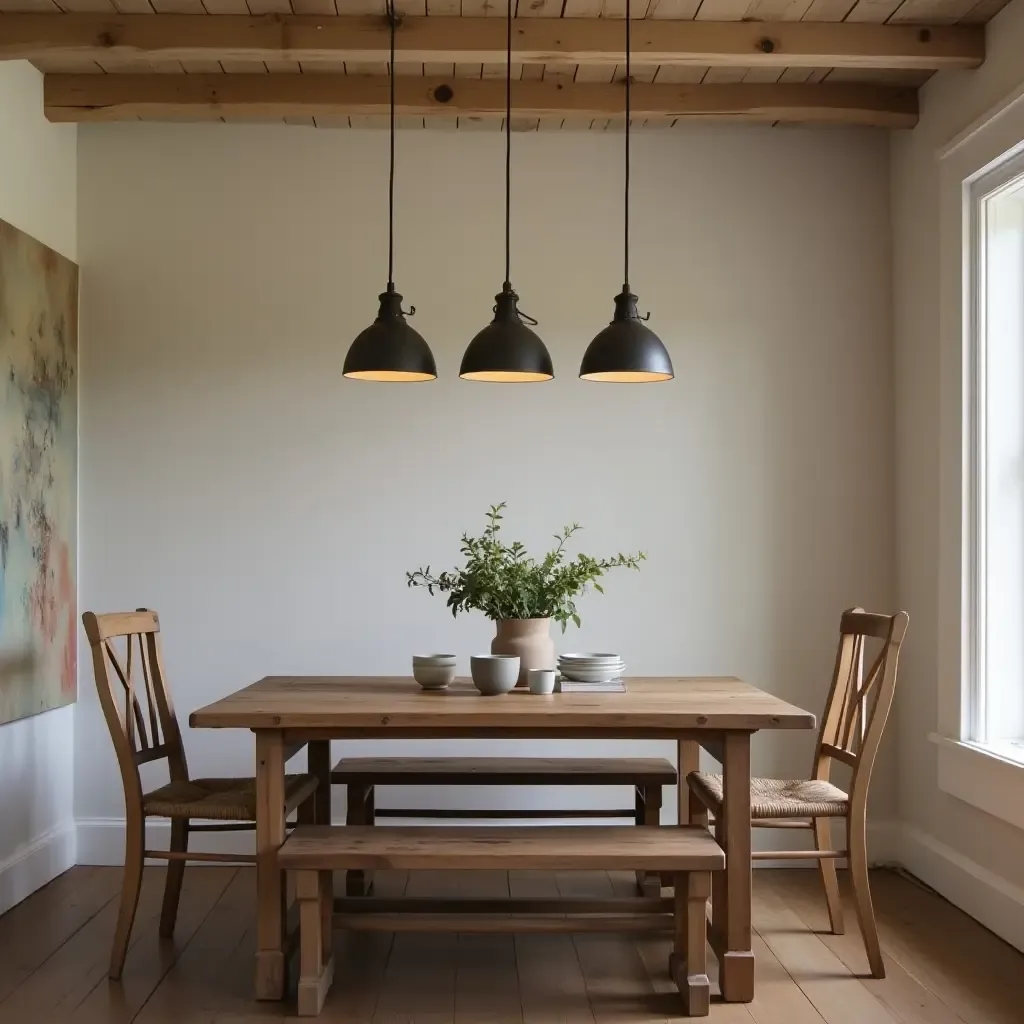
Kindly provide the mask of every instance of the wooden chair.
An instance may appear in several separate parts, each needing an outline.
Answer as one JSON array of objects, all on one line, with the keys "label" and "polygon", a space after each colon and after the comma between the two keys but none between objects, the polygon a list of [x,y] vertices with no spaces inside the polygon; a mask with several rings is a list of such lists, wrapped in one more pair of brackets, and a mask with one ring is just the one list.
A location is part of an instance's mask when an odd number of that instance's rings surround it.
[{"label": "wooden chair", "polygon": [[[873,765],[894,697],[899,651],[910,619],[905,611],[887,617],[856,608],[843,612],[835,671],[817,742],[812,780],[780,780],[756,778],[751,779],[751,815],[753,828],[801,828],[814,830],[815,849],[810,851],[756,851],[753,859],[818,859],[833,933],[842,934],[844,930],[835,859],[847,857],[853,885],[856,911],[873,977],[884,978],[885,971],[878,940],[867,869],[866,806]],[[717,820],[724,796],[721,776],[694,771],[686,777],[690,788],[690,823],[707,824],[709,809]],[[834,760],[853,767],[849,795],[831,782]],[[838,851],[832,846],[830,821],[833,817],[846,820],[846,848]],[[865,640],[872,638],[882,643],[865,677],[864,670]]]},{"label": "wooden chair", "polygon": [[[83,613],[83,623],[92,651],[94,673],[101,704],[121,770],[126,810],[126,850],[121,902],[112,949],[109,976],[116,980],[121,976],[138,901],[145,857],[166,860],[168,864],[159,931],[164,938],[173,934],[186,861],[238,862],[256,857],[234,854],[188,852],[189,832],[254,830],[256,801],[255,780],[250,778],[190,778],[181,736],[164,673],[159,644],[159,621],[156,613],[141,608],[134,612],[105,614]],[[302,804],[303,820],[313,822],[313,801],[308,799],[316,788],[316,778],[307,774],[287,778],[285,799],[288,812]],[[147,817],[171,818],[170,850],[164,851],[145,850],[145,822]],[[170,782],[147,793],[143,791],[138,766],[166,759]],[[207,820],[210,824],[191,825],[191,819]],[[142,686],[137,686],[136,664],[142,677]]]}]

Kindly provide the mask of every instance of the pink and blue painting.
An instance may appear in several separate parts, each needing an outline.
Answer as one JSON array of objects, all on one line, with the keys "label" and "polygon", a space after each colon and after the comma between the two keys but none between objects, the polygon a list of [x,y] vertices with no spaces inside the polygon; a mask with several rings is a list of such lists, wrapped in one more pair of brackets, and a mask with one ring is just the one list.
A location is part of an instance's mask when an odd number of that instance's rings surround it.
[{"label": "pink and blue painting", "polygon": [[0,725],[74,702],[77,694],[76,546],[77,534],[77,346],[78,268],[74,263],[0,219]]}]

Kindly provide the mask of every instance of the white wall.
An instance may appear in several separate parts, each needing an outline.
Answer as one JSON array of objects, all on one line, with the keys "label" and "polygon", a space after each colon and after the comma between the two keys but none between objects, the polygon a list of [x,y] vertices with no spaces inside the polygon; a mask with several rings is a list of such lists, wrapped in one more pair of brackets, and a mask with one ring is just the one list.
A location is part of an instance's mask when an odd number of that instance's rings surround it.
[{"label": "white wall", "polygon": [[[616,649],[638,673],[735,673],[818,712],[828,690],[840,610],[852,604],[894,607],[892,412],[887,138],[882,133],[711,127],[636,137],[633,283],[675,360],[675,383],[631,389],[582,383],[575,376],[587,340],[608,321],[620,282],[621,135],[521,135],[514,140],[514,282],[553,354],[558,379],[548,385],[495,387],[457,380],[462,349],[487,320],[501,280],[502,140],[498,134],[402,132],[399,147],[397,280],[437,358],[441,378],[435,384],[384,386],[343,381],[340,369],[348,343],[374,317],[385,270],[386,135],[283,127],[120,125],[82,127],[79,138],[80,246],[86,274],[82,316],[81,605],[99,611],[147,605],[161,610],[167,661],[180,715],[268,673],[405,673],[413,650],[484,650],[492,629],[481,617],[452,621],[439,600],[405,589],[404,570],[455,561],[460,531],[479,528],[488,503],[509,499],[508,532],[538,546],[564,523],[578,518],[590,553],[644,548],[651,556],[640,575],[610,578],[605,596],[585,600],[583,633],[560,640],[561,649]],[[114,760],[84,662],[83,695],[76,718],[77,806],[83,860],[115,858],[122,799]],[[194,773],[251,773],[249,734],[192,732],[187,739]],[[757,770],[804,773],[811,762],[813,734],[767,734],[756,742]],[[888,820],[896,807],[890,772],[880,772],[873,813]],[[594,794],[522,794],[503,800],[595,799]]]},{"label": "white wall", "polygon": [[[945,640],[940,634],[940,509],[944,500],[940,483],[940,455],[940,313],[944,280],[940,272],[940,150],[1024,82],[1020,55],[1024,46],[1024,4],[1012,3],[987,26],[988,58],[980,71],[939,75],[923,89],[921,121],[915,131],[894,136],[892,187],[894,234],[898,603],[912,610],[913,618],[901,665],[900,693],[898,698],[900,813],[905,824],[901,858],[910,869],[1005,937],[1021,942],[1024,913],[1024,833],[942,792],[937,785],[937,749],[927,738],[939,726],[939,678],[955,674],[956,665],[943,665],[939,656]],[[956,550],[942,553],[950,565],[959,562]],[[944,543],[957,542],[947,531]]]},{"label": "white wall", "polygon": [[[0,913],[74,863],[73,780],[73,707],[69,706],[0,727],[0,788],[3,810],[0,816]],[[44,120],[42,110],[42,77],[26,62],[0,63],[0,217],[74,261],[76,257],[76,126],[51,125]]]}]

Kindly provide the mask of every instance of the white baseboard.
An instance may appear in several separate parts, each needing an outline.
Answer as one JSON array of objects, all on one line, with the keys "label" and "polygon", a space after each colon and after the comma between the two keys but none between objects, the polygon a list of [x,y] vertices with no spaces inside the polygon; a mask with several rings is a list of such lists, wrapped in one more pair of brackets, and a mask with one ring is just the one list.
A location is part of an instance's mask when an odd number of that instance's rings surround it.
[{"label": "white baseboard", "polygon": [[70,821],[53,828],[22,847],[0,864],[0,915],[55,878],[76,864],[76,824]]},{"label": "white baseboard", "polygon": [[898,860],[908,871],[936,890],[952,903],[1019,950],[1024,951],[1024,889],[1011,883],[927,833],[911,825],[902,825],[901,830],[901,848]]},{"label": "white baseboard", "polygon": [[867,831],[868,861],[870,866],[876,867],[895,866],[901,864],[903,833],[903,824],[897,821],[882,821],[874,822],[868,821]]},{"label": "white baseboard", "polygon": [[[94,818],[77,820],[77,863],[84,865],[119,866],[124,864],[125,830],[125,820],[121,818]],[[255,849],[254,833],[250,832],[195,833],[190,838],[190,848],[197,851],[239,854],[252,854]],[[170,839],[170,822],[165,819],[151,819],[146,824],[146,848],[156,850],[167,850]]]}]

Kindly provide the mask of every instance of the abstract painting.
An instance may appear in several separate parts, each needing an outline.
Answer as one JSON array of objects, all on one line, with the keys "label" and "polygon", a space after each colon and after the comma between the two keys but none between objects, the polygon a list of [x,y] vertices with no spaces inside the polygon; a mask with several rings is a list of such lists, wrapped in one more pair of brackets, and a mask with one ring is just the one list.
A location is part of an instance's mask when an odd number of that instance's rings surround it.
[{"label": "abstract painting", "polygon": [[0,725],[73,702],[77,693],[76,551],[77,543],[77,332],[78,269],[72,262],[0,219]]}]

